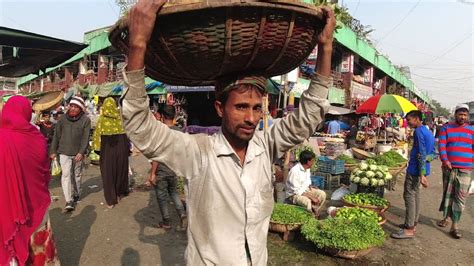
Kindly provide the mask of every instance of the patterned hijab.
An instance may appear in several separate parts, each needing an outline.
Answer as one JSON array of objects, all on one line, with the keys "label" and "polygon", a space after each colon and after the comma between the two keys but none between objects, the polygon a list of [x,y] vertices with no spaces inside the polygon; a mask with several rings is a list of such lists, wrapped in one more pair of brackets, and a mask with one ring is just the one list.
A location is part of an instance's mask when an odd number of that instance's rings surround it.
[{"label": "patterned hijab", "polygon": [[101,113],[98,119],[96,127],[94,133],[93,138],[93,142],[92,146],[95,151],[100,151],[100,145],[101,141],[100,140],[102,135],[108,136],[113,135],[119,135],[125,133],[121,116],[114,99],[108,96],[105,100],[101,108]]}]

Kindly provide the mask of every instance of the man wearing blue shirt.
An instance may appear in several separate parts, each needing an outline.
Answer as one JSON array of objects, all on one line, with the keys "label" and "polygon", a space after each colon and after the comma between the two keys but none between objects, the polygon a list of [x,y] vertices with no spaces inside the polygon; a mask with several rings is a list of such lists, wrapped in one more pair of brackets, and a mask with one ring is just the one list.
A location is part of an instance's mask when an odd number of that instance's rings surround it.
[{"label": "man wearing blue shirt", "polygon": [[340,119],[336,118],[329,123],[328,128],[328,134],[338,134],[340,131],[341,130],[340,125],[338,120]]},{"label": "man wearing blue shirt", "polygon": [[430,162],[434,157],[434,137],[430,130],[423,126],[422,121],[422,115],[421,111],[415,110],[410,112],[406,115],[407,121],[409,126],[414,129],[413,140],[413,146],[410,155],[404,186],[404,197],[406,209],[405,221],[400,231],[391,235],[393,238],[400,239],[412,238],[415,236],[416,228],[418,221],[420,209],[420,184],[427,189],[428,183],[427,177],[430,173]]}]

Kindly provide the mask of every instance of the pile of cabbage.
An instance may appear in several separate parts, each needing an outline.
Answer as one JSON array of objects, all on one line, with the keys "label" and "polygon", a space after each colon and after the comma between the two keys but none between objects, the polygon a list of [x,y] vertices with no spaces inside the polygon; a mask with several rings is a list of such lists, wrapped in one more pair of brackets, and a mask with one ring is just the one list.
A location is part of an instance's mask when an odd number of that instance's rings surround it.
[{"label": "pile of cabbage", "polygon": [[351,182],[359,185],[366,186],[376,187],[383,186],[392,179],[392,175],[389,172],[389,168],[385,165],[378,165],[373,159],[368,159],[359,163],[358,167],[353,170],[350,177]]}]

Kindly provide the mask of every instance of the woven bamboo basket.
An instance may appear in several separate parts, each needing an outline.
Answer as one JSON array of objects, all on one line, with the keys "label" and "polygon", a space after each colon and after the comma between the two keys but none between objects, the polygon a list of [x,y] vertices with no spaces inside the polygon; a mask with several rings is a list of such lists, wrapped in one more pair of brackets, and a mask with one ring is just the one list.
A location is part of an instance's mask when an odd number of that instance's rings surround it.
[{"label": "woven bamboo basket", "polygon": [[53,92],[49,92],[43,96],[33,104],[32,109],[37,112],[53,110],[54,109],[61,104],[62,101],[64,96],[64,92],[62,91],[51,91]]},{"label": "woven bamboo basket", "polygon": [[283,233],[283,240],[285,241],[289,241],[293,240],[295,236],[295,232],[299,230],[301,228],[302,224],[285,224],[277,223],[270,221],[269,231],[277,233]]},{"label": "woven bamboo basket", "polygon": [[[305,4],[297,0],[268,0],[264,1],[250,0],[241,1],[231,0],[180,0],[164,6],[157,17],[154,31],[147,49],[145,58],[146,74],[152,78],[173,85],[195,86],[200,85],[214,85],[219,78],[239,74],[259,74],[269,77],[286,73],[297,67],[309,56],[316,44],[318,35],[324,27],[321,9],[313,5]],[[128,19],[125,15],[111,30],[109,38],[114,47],[126,54],[128,53]]]},{"label": "woven bamboo basket", "polygon": [[346,251],[334,248],[323,248],[323,251],[332,256],[337,257],[348,259],[354,259],[362,257],[368,255],[373,249],[373,247],[370,248],[362,250],[348,251]]},{"label": "woven bamboo basket", "polygon": [[374,155],[368,152],[358,148],[352,148],[353,156],[358,159],[363,160],[374,157]]},{"label": "woven bamboo basket", "polygon": [[395,177],[403,171],[407,166],[407,162],[404,163],[399,166],[395,167],[389,167],[389,171],[391,175]]},{"label": "woven bamboo basket", "polygon": [[345,164],[344,166],[345,172],[349,172],[349,173],[353,171],[356,167],[357,169],[358,164]]}]

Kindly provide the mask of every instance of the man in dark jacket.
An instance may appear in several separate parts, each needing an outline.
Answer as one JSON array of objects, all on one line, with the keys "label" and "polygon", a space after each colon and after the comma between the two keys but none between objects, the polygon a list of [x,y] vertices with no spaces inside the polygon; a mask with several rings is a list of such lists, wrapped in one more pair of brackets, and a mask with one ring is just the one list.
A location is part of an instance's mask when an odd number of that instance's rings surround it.
[{"label": "man in dark jacket", "polygon": [[89,138],[91,126],[91,121],[85,114],[85,104],[82,98],[76,96],[71,99],[67,113],[62,117],[58,121],[55,128],[55,132],[50,150],[51,158],[55,160],[58,154],[62,170],[62,176],[61,181],[66,203],[65,211],[71,211],[75,209],[75,204],[79,201],[81,189],[81,183],[83,168],[83,161],[89,142]]}]

